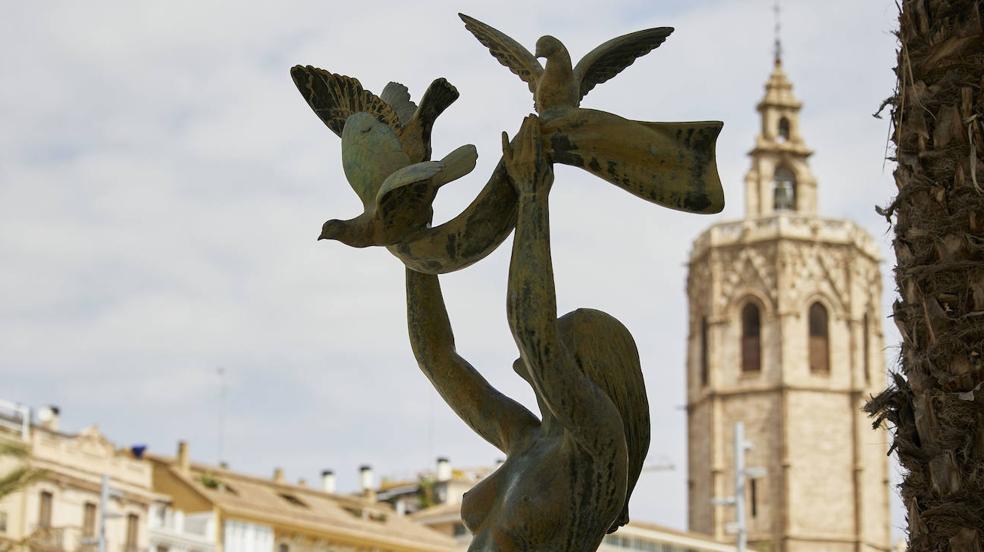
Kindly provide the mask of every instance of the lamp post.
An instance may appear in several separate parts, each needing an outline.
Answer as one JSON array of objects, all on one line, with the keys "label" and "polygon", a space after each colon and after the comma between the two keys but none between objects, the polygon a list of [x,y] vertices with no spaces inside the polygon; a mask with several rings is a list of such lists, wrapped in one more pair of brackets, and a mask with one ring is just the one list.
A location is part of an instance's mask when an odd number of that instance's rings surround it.
[{"label": "lamp post", "polygon": [[712,504],[719,506],[733,506],[735,510],[735,521],[728,525],[728,531],[736,534],[736,548],[738,552],[746,552],[747,546],[746,491],[746,484],[748,477],[760,477],[766,474],[765,468],[755,467],[747,467],[745,455],[746,451],[752,448],[752,444],[745,440],[744,422],[736,422],[734,426],[734,485],[735,491],[734,496],[730,497],[712,499]]},{"label": "lamp post", "polygon": [[107,547],[106,532],[106,520],[122,517],[122,514],[108,511],[109,505],[111,498],[117,498],[121,496],[120,492],[110,486],[109,476],[104,473],[101,477],[99,509],[99,522],[98,533],[95,538],[89,537],[81,539],[81,544],[86,545],[96,544],[98,552],[106,552]]}]

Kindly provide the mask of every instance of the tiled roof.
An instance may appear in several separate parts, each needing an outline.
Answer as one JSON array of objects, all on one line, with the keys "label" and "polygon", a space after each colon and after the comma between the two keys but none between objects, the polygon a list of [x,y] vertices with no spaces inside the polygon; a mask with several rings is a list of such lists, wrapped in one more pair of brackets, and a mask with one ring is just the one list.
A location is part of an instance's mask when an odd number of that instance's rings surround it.
[{"label": "tiled roof", "polygon": [[151,456],[151,460],[163,465],[176,478],[180,479],[228,515],[245,519],[284,526],[312,536],[333,536],[337,538],[363,540],[396,547],[402,550],[420,550],[437,551],[454,549],[454,539],[414,523],[405,517],[397,515],[388,504],[372,502],[364,498],[326,493],[314,488],[278,482],[201,464],[192,464],[188,473],[183,473],[172,460]]}]

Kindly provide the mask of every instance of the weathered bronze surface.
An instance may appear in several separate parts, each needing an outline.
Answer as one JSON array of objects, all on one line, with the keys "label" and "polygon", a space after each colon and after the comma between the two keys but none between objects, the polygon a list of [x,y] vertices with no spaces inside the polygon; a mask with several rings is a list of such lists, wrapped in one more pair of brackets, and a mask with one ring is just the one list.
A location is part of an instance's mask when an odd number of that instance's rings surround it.
[{"label": "weathered bronze surface", "polygon": [[460,147],[438,162],[429,161],[431,153],[430,136],[434,121],[458,96],[457,90],[444,79],[435,80],[424,95],[419,108],[411,102],[406,88],[398,83],[389,83],[381,98],[362,88],[358,80],[309,66],[296,66],[290,71],[295,83],[314,111],[330,129],[341,137],[343,166],[347,180],[363,202],[363,214],[348,220],[330,220],[324,223],[319,239],[335,239],[354,247],[395,244],[413,231],[425,228],[432,218],[431,205],[439,187],[470,172],[475,166],[478,151],[471,145]]},{"label": "weathered bronze surface", "polygon": [[[610,314],[582,308],[558,318],[550,253],[549,200],[554,162],[579,167],[645,200],[674,209],[698,213],[718,213],[725,205],[713,151],[721,122],[659,123],[627,120],[610,113],[578,107],[583,95],[662,43],[672,28],[650,29],[616,38],[596,48],[573,68],[564,45],[549,35],[539,39],[535,56],[502,33],[462,14],[467,27],[498,59],[530,85],[538,114],[527,117],[511,143],[503,132],[503,155],[482,191],[462,213],[442,225],[431,227],[432,203],[439,187],[472,171],[477,155],[473,146],[462,146],[439,161],[430,161],[430,133],[435,119],[458,95],[443,78],[434,81],[417,108],[402,85],[390,83],[378,97],[362,88],[357,80],[308,66],[291,69],[300,92],[325,124],[342,138],[343,169],[349,183],[363,201],[364,214],[348,221],[326,221],[319,239],[335,239],[356,247],[383,245],[406,266],[408,325],[413,352],[422,371],[458,415],[482,437],[507,454],[506,462],[465,496],[461,517],[475,536],[469,551],[546,551],[579,552],[596,550],[605,535],[628,521],[628,502],[648,450],[650,426],[647,399],[636,346],[628,330]],[[508,279],[507,318],[520,354],[512,368],[533,387],[540,417],[496,390],[455,350],[453,334],[437,275],[470,266],[492,251],[516,228]],[[546,57],[545,69],[535,57]]]}]

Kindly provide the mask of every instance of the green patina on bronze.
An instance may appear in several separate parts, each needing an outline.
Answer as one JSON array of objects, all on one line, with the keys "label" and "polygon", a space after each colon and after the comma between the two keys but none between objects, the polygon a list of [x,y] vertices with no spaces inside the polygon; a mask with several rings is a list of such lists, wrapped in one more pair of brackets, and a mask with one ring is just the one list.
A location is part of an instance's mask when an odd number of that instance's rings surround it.
[{"label": "green patina on bronze", "polygon": [[[435,119],[458,95],[445,79],[436,79],[416,107],[404,86],[391,82],[377,98],[354,79],[308,66],[292,68],[293,79],[316,115],[342,139],[343,168],[348,182],[363,201],[364,214],[348,221],[328,220],[320,237],[359,247],[382,245],[405,264],[410,341],[419,366],[449,405],[477,433],[506,454],[506,462],[464,496],[461,517],[474,536],[470,552],[596,551],[605,534],[628,522],[628,503],[650,443],[649,409],[637,349],[629,331],[614,317],[595,309],[579,309],[558,318],[550,249],[549,200],[555,162],[578,167],[643,199],[668,208],[697,213],[717,213],[725,206],[713,148],[723,123],[711,121],[675,123],[632,121],[604,111],[580,108],[580,101],[595,85],[607,81],[664,41],[673,29],[665,27],[639,31],[605,42],[573,66],[565,46],[553,36],[541,37],[534,54],[492,27],[463,15],[466,26],[497,59],[528,84],[539,116],[528,116],[511,142],[503,132],[503,155],[481,192],[460,214],[443,224],[431,228],[432,204],[439,187],[474,170],[477,154],[473,145],[462,146],[439,161],[430,161],[430,133]],[[465,268],[490,254],[515,229],[508,280],[507,318],[520,355],[512,368],[534,389],[539,417],[492,387],[457,351],[437,275]],[[541,67],[536,57],[546,57],[546,67]]]}]

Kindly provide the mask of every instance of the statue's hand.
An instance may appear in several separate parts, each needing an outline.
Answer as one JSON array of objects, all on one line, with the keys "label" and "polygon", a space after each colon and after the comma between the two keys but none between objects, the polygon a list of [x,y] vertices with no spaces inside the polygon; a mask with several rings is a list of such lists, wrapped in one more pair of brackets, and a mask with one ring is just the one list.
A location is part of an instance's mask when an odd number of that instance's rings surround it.
[{"label": "statue's hand", "polygon": [[553,181],[552,164],[548,161],[543,150],[539,118],[533,114],[525,118],[516,139],[516,145],[510,144],[507,133],[502,132],[503,156],[507,173],[514,188],[518,194],[548,194]]}]

